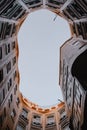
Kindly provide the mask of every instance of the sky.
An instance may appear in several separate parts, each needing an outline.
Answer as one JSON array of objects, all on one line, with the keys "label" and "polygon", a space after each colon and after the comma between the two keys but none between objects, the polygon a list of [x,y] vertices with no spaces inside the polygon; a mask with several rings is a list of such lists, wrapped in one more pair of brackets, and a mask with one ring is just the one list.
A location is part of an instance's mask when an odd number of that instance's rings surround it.
[{"label": "sky", "polygon": [[58,15],[54,21],[54,19],[56,15],[52,12],[44,9],[43,9],[30,13],[24,22],[18,34],[19,52],[19,60],[18,64],[20,75],[20,90],[25,97],[30,101],[35,103],[41,106],[41,107],[53,105],[54,105],[60,102],[57,100],[59,99],[63,101],[63,99],[61,91],[59,84],[59,68],[60,46],[67,40],[71,37],[70,30],[69,26],[66,20],[65,20],[59,16]]}]

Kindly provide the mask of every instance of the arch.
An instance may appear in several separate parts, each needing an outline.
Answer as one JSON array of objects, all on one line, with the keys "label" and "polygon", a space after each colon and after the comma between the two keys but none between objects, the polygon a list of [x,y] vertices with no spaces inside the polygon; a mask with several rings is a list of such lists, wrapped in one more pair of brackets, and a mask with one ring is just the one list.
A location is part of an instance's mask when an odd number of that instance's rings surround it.
[{"label": "arch", "polygon": [[84,89],[87,90],[87,50],[85,51],[77,57],[72,66],[71,70],[72,76],[77,78],[77,79],[81,84]]}]

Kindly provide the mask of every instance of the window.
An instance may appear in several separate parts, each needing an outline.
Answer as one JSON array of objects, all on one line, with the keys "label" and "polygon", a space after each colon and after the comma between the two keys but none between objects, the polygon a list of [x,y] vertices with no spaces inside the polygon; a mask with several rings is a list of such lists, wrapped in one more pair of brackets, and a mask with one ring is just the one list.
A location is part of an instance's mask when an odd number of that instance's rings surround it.
[{"label": "window", "polygon": [[10,109],[11,102],[13,101],[13,95],[11,94],[9,99],[8,100],[8,104]]},{"label": "window", "polygon": [[1,36],[2,28],[2,24],[0,20],[0,38],[1,40]]},{"label": "window", "polygon": [[61,114],[65,112],[65,108],[64,107],[62,108],[58,111],[60,114],[61,115],[63,115]]},{"label": "window", "polygon": [[10,103],[11,105],[10,100],[10,99],[8,99],[8,104],[10,109]]},{"label": "window", "polygon": [[[0,39],[2,39],[3,32],[4,22],[3,24],[0,20]],[[1,10],[1,6],[0,8]]]},{"label": "window", "polygon": [[[6,4],[5,8],[1,14],[2,14],[2,16],[9,18],[10,18],[10,16],[14,13],[11,11],[14,11],[12,7],[13,7],[14,1],[15,0],[11,1],[7,2],[9,1],[3,3],[7,3]],[[8,26],[10,25],[8,24],[7,22]],[[10,14],[10,12],[11,12],[11,13]]]},{"label": "window", "polygon": [[2,104],[3,100],[3,94],[1,90],[0,95],[0,106]]},{"label": "window", "polygon": [[3,101],[5,97],[5,90],[3,88]]},{"label": "window", "polygon": [[41,121],[41,117],[37,115],[34,115],[33,118],[33,122],[31,123],[38,125],[40,125]]},{"label": "window", "polygon": [[9,36],[10,34],[11,28],[11,24],[7,23],[5,33],[6,36]]},{"label": "window", "polygon": [[3,89],[0,93],[0,104],[2,104],[2,103],[5,98],[5,90]]},{"label": "window", "polygon": [[14,108],[13,109],[11,113],[11,118],[13,123],[14,123],[14,119],[16,115],[16,112]]},{"label": "window", "polygon": [[60,121],[61,122],[62,122],[67,118],[66,115],[67,114],[65,114],[61,116]]},{"label": "window", "polygon": [[0,47],[0,59],[2,59],[2,47]]},{"label": "window", "polygon": [[22,126],[18,124],[16,128],[16,130],[25,130]]},{"label": "window", "polygon": [[13,111],[11,112],[11,116],[13,119],[16,115],[16,112],[14,108],[13,107]]},{"label": "window", "polygon": [[24,2],[25,3],[31,5],[36,4],[40,2],[40,0],[29,0],[31,1],[27,0],[23,0]]},{"label": "window", "polygon": [[21,116],[25,118],[26,119],[27,119],[28,113],[28,112],[24,107],[22,110]]},{"label": "window", "polygon": [[69,96],[71,97],[71,91],[72,89],[70,87],[70,92]]},{"label": "window", "polygon": [[4,9],[9,3],[8,4],[8,0],[7,1],[5,0],[0,0],[0,11]]},{"label": "window", "polygon": [[7,82],[8,88],[8,92],[9,90],[12,85],[12,78],[10,78],[8,84]]},{"label": "window", "polygon": [[16,49],[15,48],[15,42],[16,41],[12,42],[12,50]]},{"label": "window", "polygon": [[9,82],[10,88],[12,85],[12,78],[10,78]]},{"label": "window", "polygon": [[47,1],[53,4],[58,5],[65,3],[63,1],[59,0],[49,0]]},{"label": "window", "polygon": [[11,103],[13,99],[13,95],[11,94],[10,99]]},{"label": "window", "polygon": [[77,28],[78,32],[77,30],[77,36],[80,35],[82,35],[82,32],[81,23],[77,23],[76,26],[77,24]]},{"label": "window", "polygon": [[79,101],[80,99],[79,107],[81,107],[81,105],[82,95],[80,93],[80,96]]},{"label": "window", "polygon": [[10,53],[10,44],[8,44],[8,53]]},{"label": "window", "polygon": [[66,11],[74,18],[76,18],[76,15],[73,11],[71,7],[72,6],[67,6],[67,7]]},{"label": "window", "polygon": [[84,39],[86,39],[87,37],[87,23],[85,22],[83,23],[82,21],[81,25],[83,33],[82,32],[83,38]]},{"label": "window", "polygon": [[54,116],[48,116],[47,119],[47,125],[50,125],[55,123]]},{"label": "window", "polygon": [[6,67],[7,69],[7,75],[11,69],[11,62],[9,62]]},{"label": "window", "polygon": [[10,78],[9,81],[10,86],[12,86],[12,78]]},{"label": "window", "polygon": [[17,19],[22,17],[22,15],[23,17],[26,12],[26,10],[23,10],[20,14]]},{"label": "window", "polygon": [[13,65],[15,65],[16,61],[16,56],[11,60],[13,61]]},{"label": "window", "polygon": [[10,54],[10,42],[9,44],[5,44],[5,50],[6,56],[9,52]]},{"label": "window", "polygon": [[5,52],[7,56],[8,53],[7,44],[5,44]]},{"label": "window", "polygon": [[19,97],[17,97],[16,101],[17,107],[19,105],[20,101]]},{"label": "window", "polygon": [[81,6],[80,6],[75,2],[72,3],[72,8],[74,9],[75,13],[79,14],[78,15],[82,14],[83,10],[82,10]]},{"label": "window", "polygon": [[33,8],[38,7],[42,5],[42,0],[22,0],[27,6],[29,8]]},{"label": "window", "polygon": [[14,34],[16,30],[16,28],[15,23],[14,25],[13,23],[12,34]]},{"label": "window", "polygon": [[13,75],[14,81],[17,75],[16,69]]},{"label": "window", "polygon": [[14,88],[14,95],[16,95],[17,88],[17,84]]},{"label": "window", "polygon": [[23,9],[22,6],[18,5],[17,6],[16,12],[15,10],[12,17],[15,19],[19,19],[18,18],[19,15],[17,15],[21,13]]},{"label": "window", "polygon": [[2,82],[3,78],[3,69],[1,69],[0,72],[0,84]]}]

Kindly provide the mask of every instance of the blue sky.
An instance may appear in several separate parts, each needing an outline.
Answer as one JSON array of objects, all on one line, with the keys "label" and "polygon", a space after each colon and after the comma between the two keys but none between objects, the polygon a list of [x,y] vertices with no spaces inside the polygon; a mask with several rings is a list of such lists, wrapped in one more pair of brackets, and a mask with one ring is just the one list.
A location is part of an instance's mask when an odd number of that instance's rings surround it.
[{"label": "blue sky", "polygon": [[59,16],[58,15],[56,19],[54,22],[55,15],[53,12],[46,10],[43,9],[41,10],[30,13],[25,21],[22,26],[20,30],[18,35],[19,49],[19,62],[20,82],[20,90],[26,98],[35,103],[41,106],[45,106],[52,105],[58,103],[58,98],[62,100],[63,100],[61,92],[59,85],[59,49],[62,44],[68,39],[70,38],[70,31],[69,26],[66,20],[65,20]]}]

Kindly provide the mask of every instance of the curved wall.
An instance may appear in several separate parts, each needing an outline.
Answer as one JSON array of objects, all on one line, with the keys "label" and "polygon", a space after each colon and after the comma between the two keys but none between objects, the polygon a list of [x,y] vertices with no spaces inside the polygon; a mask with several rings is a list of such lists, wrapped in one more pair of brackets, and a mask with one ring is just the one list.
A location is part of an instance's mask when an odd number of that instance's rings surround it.
[{"label": "curved wall", "polygon": [[[82,87],[78,81],[78,80],[73,77],[72,77],[70,69],[74,56],[72,55],[74,51],[76,53],[87,50],[85,44],[83,47],[83,43],[87,44],[87,2],[84,0],[85,1],[69,0],[71,1],[65,0],[54,0],[48,0],[44,1],[40,0],[35,0],[31,1],[27,0],[7,0],[5,1],[1,0],[0,3],[0,129],[3,130],[36,130],[61,130],[66,129],[68,130],[70,126],[71,130],[76,129],[80,130],[84,130],[86,127],[86,121],[84,117],[84,110],[86,115],[87,111],[86,110],[86,105],[85,105],[87,101],[86,96],[86,91],[82,89]],[[18,67],[18,50],[17,35],[18,31],[21,26],[21,25],[27,16],[27,14],[40,8],[44,8],[48,9],[65,18],[69,23],[71,29],[72,37],[74,37],[66,41],[64,45],[61,46],[60,51],[61,49],[60,62],[60,80],[61,90],[62,90],[65,102],[65,107],[63,103],[62,103],[50,109],[45,109],[40,108],[36,105],[24,99],[21,95],[19,91],[19,83],[20,77]],[[73,45],[73,47],[71,50],[71,45]],[[68,120],[70,120],[70,125],[69,124]],[[70,67],[66,67],[70,64]],[[74,87],[70,88],[72,87],[74,82]],[[69,57],[69,53],[70,55],[72,57]],[[67,52],[69,52],[68,54],[67,56]],[[79,40],[79,45],[78,43]],[[79,52],[78,50],[79,47]],[[76,112],[79,111],[78,113]]]}]

